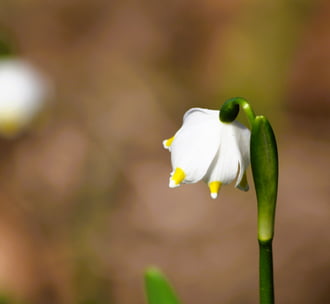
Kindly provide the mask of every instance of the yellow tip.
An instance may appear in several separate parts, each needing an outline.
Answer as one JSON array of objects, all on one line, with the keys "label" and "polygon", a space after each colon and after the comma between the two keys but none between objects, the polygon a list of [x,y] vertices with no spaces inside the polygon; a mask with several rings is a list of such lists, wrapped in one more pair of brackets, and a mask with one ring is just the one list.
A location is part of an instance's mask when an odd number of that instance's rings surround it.
[{"label": "yellow tip", "polygon": [[220,190],[222,183],[218,181],[213,181],[208,184],[210,190],[210,194],[213,199],[217,198],[219,190]]},{"label": "yellow tip", "polygon": [[170,184],[168,185],[172,188],[179,186],[183,180],[184,180],[186,175],[182,169],[180,168],[176,168],[173,174],[170,179]]},{"label": "yellow tip", "polygon": [[163,141],[163,145],[165,149],[168,149],[171,145],[174,139],[174,136],[170,138]]}]

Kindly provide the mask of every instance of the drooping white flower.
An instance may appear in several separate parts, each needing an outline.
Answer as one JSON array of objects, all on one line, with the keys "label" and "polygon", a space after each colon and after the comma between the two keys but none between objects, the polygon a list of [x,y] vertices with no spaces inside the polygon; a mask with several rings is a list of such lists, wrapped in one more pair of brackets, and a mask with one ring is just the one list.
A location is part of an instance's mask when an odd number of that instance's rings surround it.
[{"label": "drooping white flower", "polygon": [[243,125],[236,121],[229,123],[222,123],[219,119],[219,111],[199,108],[192,108],[185,113],[182,126],[172,138],[163,141],[163,146],[171,152],[171,160],[173,170],[170,175],[169,187],[173,188],[179,186],[183,183],[195,183],[202,180],[208,184],[212,198],[216,198],[222,184],[228,184],[237,178],[236,187],[247,192],[248,186],[245,172],[250,162],[250,131]]},{"label": "drooping white flower", "polygon": [[0,62],[0,134],[6,137],[11,137],[15,136],[30,124],[30,123],[42,108],[49,93],[49,83],[41,73],[28,62],[20,59],[2,59]]}]

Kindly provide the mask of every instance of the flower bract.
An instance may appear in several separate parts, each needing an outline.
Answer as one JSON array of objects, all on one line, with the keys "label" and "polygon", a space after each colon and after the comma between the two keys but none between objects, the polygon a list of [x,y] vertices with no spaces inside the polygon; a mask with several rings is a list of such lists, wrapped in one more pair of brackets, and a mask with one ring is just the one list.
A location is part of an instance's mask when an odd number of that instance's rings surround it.
[{"label": "flower bract", "polygon": [[199,108],[192,108],[185,113],[182,127],[178,130],[174,136],[163,141],[163,146],[171,152],[171,161],[173,170],[170,175],[169,186],[172,188],[177,187],[184,183],[195,183],[202,180],[208,184],[212,198],[217,198],[221,185],[230,183],[236,179],[236,187],[242,190],[247,191],[249,187],[246,178],[246,170],[250,162],[250,130],[240,123],[236,121],[229,123],[224,123],[219,120],[219,111]]}]

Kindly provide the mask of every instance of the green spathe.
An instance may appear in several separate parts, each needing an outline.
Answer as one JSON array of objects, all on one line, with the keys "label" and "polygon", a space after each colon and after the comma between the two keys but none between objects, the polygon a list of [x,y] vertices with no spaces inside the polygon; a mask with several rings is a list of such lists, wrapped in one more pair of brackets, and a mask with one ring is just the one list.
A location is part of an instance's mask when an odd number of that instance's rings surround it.
[{"label": "green spathe", "polygon": [[254,121],[252,127],[250,148],[251,150],[251,163],[257,198],[258,204],[258,238],[261,243],[272,239],[274,232],[274,221],[277,195],[278,181],[278,158],[276,140],[271,126],[268,120],[263,116],[257,116]]}]

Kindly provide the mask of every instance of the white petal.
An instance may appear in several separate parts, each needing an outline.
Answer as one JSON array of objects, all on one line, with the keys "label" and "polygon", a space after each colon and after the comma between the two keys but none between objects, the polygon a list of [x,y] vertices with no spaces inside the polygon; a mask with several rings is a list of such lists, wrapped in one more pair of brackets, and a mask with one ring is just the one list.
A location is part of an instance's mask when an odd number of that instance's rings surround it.
[{"label": "white petal", "polygon": [[220,145],[215,158],[212,164],[209,169],[206,179],[207,182],[218,181],[224,184],[228,184],[232,182],[236,178],[238,170],[239,158],[239,151],[235,136],[235,133],[233,129],[231,124],[227,124],[223,126],[221,134],[221,140]]},{"label": "white petal", "polygon": [[171,145],[172,161],[172,165],[173,169],[177,168],[181,168],[185,173],[184,183],[196,183],[204,177],[218,150],[220,142],[220,135],[222,124],[219,120],[219,111],[196,108],[193,108],[185,113],[183,124],[179,131],[177,132]]},{"label": "white petal", "polygon": [[205,177],[205,181],[209,183],[215,181],[219,181],[224,184],[229,184],[236,178],[239,168],[240,169],[237,186],[242,179],[244,173],[249,163],[249,145],[250,131],[245,127],[236,121],[230,124],[224,124],[221,134],[221,142],[215,158],[209,169],[207,174]]},{"label": "white petal", "polygon": [[250,130],[238,122],[234,122],[234,124],[235,128],[234,128],[240,153],[239,158],[239,173],[236,184],[235,186],[238,187],[240,182],[241,182],[244,174],[246,170],[250,163]]},{"label": "white petal", "polygon": [[169,183],[169,187],[171,188],[175,188],[180,186],[180,184],[177,184],[174,180],[170,178]]},{"label": "white petal", "polygon": [[170,150],[170,145],[167,144],[168,140],[169,139],[166,139],[162,141],[162,142],[164,149]]}]

